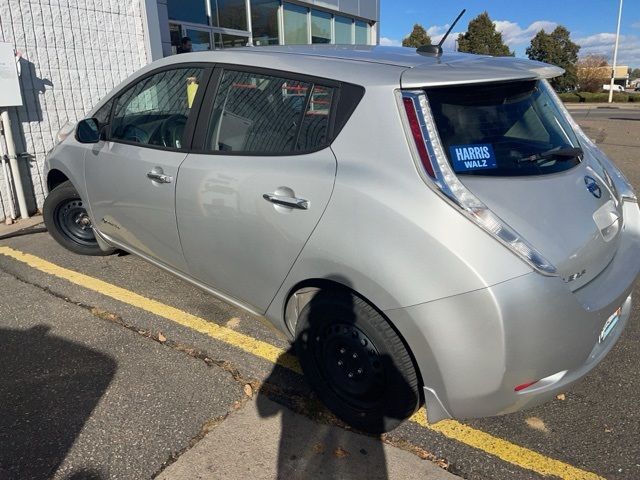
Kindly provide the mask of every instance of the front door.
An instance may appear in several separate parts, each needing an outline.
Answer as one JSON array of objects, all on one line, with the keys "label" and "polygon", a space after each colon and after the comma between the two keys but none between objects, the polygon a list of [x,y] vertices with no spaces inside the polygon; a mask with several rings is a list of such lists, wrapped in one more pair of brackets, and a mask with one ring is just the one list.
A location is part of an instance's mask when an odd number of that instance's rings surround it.
[{"label": "front door", "polygon": [[89,202],[94,223],[100,232],[126,248],[184,272],[186,267],[178,235],[175,210],[175,193],[178,170],[186,155],[187,127],[200,83],[203,79],[205,69],[197,67],[167,69],[146,76],[124,91],[115,101],[106,140],[95,145],[85,156],[85,173]]},{"label": "front door", "polygon": [[319,220],[330,198],[336,173],[336,158],[327,146],[330,115],[335,91],[333,87],[253,72],[225,70],[221,75],[220,85],[212,109],[204,106],[199,122],[203,127],[201,148],[206,152],[189,154],[180,168],[176,197],[177,218],[184,253],[191,275],[215,289],[253,307],[257,312],[265,311]]}]

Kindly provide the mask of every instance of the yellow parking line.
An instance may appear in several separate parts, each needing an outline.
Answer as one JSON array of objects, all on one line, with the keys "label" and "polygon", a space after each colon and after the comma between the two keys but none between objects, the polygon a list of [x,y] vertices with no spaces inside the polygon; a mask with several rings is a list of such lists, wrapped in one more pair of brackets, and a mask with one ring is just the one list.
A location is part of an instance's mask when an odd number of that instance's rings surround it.
[{"label": "yellow parking line", "polygon": [[[296,358],[277,347],[226,327],[220,326],[196,316],[87,275],[61,267],[38,257],[2,245],[0,254],[10,257],[40,271],[65,280],[87,289],[91,290],[159,316],[199,332],[261,358],[284,367],[297,373],[302,373]],[[545,476],[553,476],[568,480],[604,480],[600,476],[580,469],[566,463],[548,457],[471,427],[454,420],[445,420],[433,425],[428,424],[425,410],[422,408],[410,419],[423,427],[470,446],[483,451],[509,463]]]}]

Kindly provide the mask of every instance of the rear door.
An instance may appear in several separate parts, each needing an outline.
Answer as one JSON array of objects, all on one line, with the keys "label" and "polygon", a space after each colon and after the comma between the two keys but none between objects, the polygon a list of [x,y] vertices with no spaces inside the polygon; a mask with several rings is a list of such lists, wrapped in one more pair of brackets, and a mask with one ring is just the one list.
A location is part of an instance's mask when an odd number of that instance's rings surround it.
[{"label": "rear door", "polygon": [[178,225],[185,258],[191,275],[215,289],[264,312],[319,220],[331,196],[336,172],[336,160],[328,144],[330,139],[338,87],[330,82],[322,83],[283,73],[234,68],[216,69],[217,87],[207,94],[199,121],[194,147],[200,146],[200,152],[189,154],[180,168],[176,200]]},{"label": "rear door", "polygon": [[191,111],[195,109],[198,85],[207,79],[210,71],[201,66],[178,68],[174,66],[145,76],[129,87],[115,99],[106,141],[99,142],[85,156],[85,171],[87,190],[93,218],[98,230],[123,246],[181,271],[187,270],[178,235],[175,212],[175,189],[179,167],[186,156],[186,148],[195,118]]},{"label": "rear door", "polygon": [[541,80],[524,80],[516,82],[469,85],[426,89],[427,95],[445,155],[461,182],[497,215],[539,250],[555,266],[564,280],[575,290],[597,276],[612,260],[617,250],[622,226],[622,205],[606,171],[588,150],[582,151],[576,134],[558,106],[548,83]]}]

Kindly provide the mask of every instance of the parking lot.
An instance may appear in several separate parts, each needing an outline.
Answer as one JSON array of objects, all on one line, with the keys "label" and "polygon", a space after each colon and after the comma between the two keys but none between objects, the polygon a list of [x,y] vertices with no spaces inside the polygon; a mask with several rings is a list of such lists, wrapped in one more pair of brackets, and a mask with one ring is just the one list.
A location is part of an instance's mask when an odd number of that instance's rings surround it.
[{"label": "parking lot", "polygon": [[[239,464],[252,462],[242,454],[247,443],[257,443],[261,422],[278,415],[282,420],[278,436],[271,439],[281,477],[285,477],[282,461],[296,464],[285,468],[337,478],[391,478],[392,460],[402,463],[405,454],[468,479],[530,479],[548,476],[569,479],[640,479],[640,308],[635,304],[628,328],[607,358],[578,385],[544,406],[515,414],[478,420],[445,421],[429,426],[421,413],[381,439],[343,437],[329,453],[333,462],[344,461],[336,470],[310,470],[312,462],[298,453],[306,441],[309,455],[323,455],[326,427],[345,429],[318,404],[306,386],[287,341],[262,321],[227,305],[131,255],[83,257],[68,253],[43,232],[0,240],[0,463],[0,480],[34,478],[149,478],[160,474],[167,478],[187,478],[180,460],[198,449],[210,469],[197,478],[224,478],[210,470],[217,464]],[[570,111],[586,131],[623,170],[636,188],[640,190],[640,109],[572,106]],[[258,413],[253,422],[238,422],[239,428],[227,429],[230,448],[219,452],[209,438],[225,444],[227,436],[210,436],[249,409]],[[348,464],[366,457],[370,470],[348,470]],[[355,453],[339,442],[371,442]],[[634,294],[640,297],[640,284]]]}]

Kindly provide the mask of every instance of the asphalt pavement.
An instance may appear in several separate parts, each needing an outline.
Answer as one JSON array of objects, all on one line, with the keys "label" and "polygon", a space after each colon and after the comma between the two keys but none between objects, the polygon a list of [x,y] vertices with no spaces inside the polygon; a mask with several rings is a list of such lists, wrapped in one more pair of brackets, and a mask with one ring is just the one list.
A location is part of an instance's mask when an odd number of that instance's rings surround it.
[{"label": "asphalt pavement", "polygon": [[[640,310],[636,304],[626,331],[608,357],[580,383],[557,399],[532,410],[495,418],[442,422],[430,427],[418,416],[382,438],[367,437],[350,431],[319,404],[298,372],[287,341],[262,321],[235,309],[131,255],[80,257],[63,250],[45,232],[0,240],[0,480],[38,478],[74,479],[141,478],[295,478],[296,472],[308,473],[307,478],[436,478],[449,472],[470,479],[536,479],[548,476],[570,479],[640,479],[640,350]],[[640,191],[640,137],[639,110],[624,109],[625,119],[617,112],[571,109],[573,115],[622,169]]]}]

